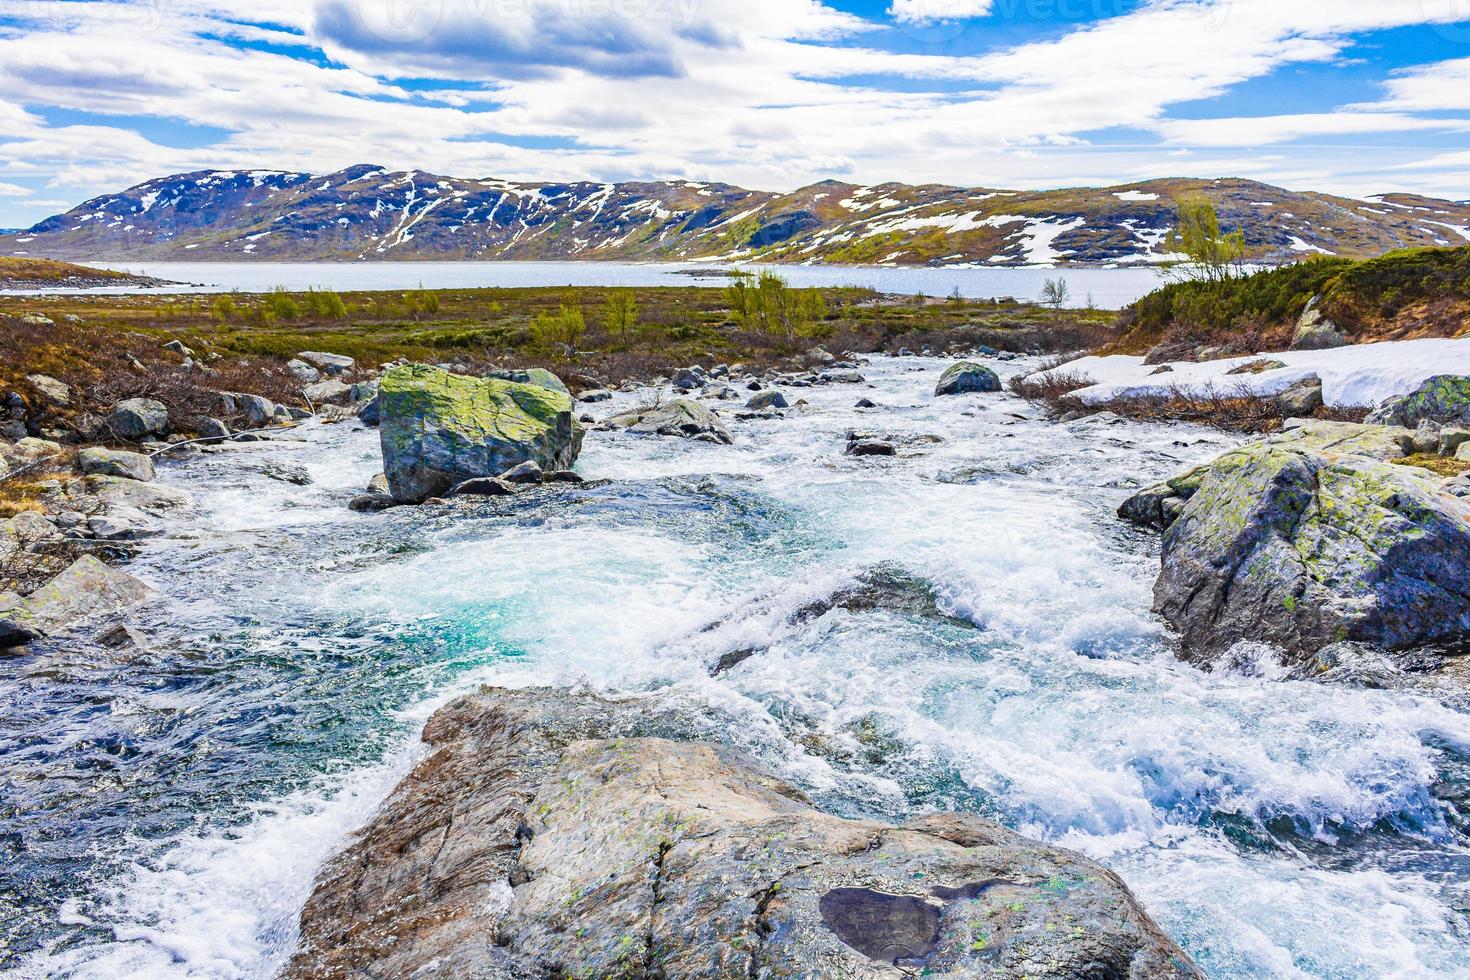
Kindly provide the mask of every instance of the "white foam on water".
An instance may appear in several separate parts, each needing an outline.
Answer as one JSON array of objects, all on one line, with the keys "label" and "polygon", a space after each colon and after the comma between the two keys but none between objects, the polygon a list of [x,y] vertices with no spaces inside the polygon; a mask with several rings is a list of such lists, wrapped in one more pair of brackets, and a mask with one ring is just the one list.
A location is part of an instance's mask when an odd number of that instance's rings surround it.
[{"label": "white foam on water", "polygon": [[[352,830],[361,825],[423,754],[416,735],[379,763],[323,782],[259,808],[254,819],[227,832],[214,829],[180,838],[157,859],[137,864],[128,876],[103,890],[87,908],[69,902],[65,917],[72,924],[111,927],[114,943],[49,951],[30,957],[13,975],[20,978],[66,977],[89,978],[263,978],[275,975],[294,951],[299,918],[316,872]],[[418,729],[444,697],[421,705],[405,719]],[[137,842],[139,851],[151,850],[145,842]]]},{"label": "white foam on water", "polygon": [[[1325,869],[1283,848],[1264,854],[1231,845],[1203,822],[1230,813],[1250,824],[1285,817],[1325,848],[1346,833],[1397,821],[1429,849],[1449,849],[1447,831],[1431,794],[1442,744],[1470,752],[1470,717],[1415,695],[1202,673],[1174,660],[1150,608],[1155,564],[1109,513],[1132,488],[1224,451],[1232,439],[1183,427],[1035,424],[1008,416],[1020,404],[999,395],[933,400],[940,361],[878,361],[865,370],[874,384],[791,391],[812,402],[805,416],[738,426],[733,449],[594,432],[580,464],[585,476],[644,485],[716,475],[710,493],[745,494],[764,508],[741,537],[654,511],[626,524],[553,513],[547,520],[463,519],[419,529],[418,550],[342,571],[308,598],[313,608],[403,634],[443,631],[486,645],[469,669],[411,713],[414,728],[450,695],[486,682],[516,687],[586,683],[612,691],[648,691],[740,722],[731,736],[790,779],[901,816],[913,789],[954,779],[954,790],[1025,832],[1089,853],[1119,871],[1169,932],[1180,938],[1213,976],[1325,977],[1466,975],[1470,943],[1436,882],[1412,872]],[[119,942],[35,958],[24,975],[261,977],[285,962],[314,872],[417,758],[416,740],[406,738],[388,760],[274,803],[236,831],[188,836],[110,891],[103,904]],[[327,509],[329,492],[357,486],[376,470],[372,434],[318,433],[294,456],[319,478],[315,488],[282,487],[294,521],[371,521]],[[798,623],[791,616],[886,562],[931,582],[942,610],[970,626],[879,611],[835,611]],[[201,490],[207,520],[227,520],[223,533],[283,525],[242,486]],[[938,437],[940,442],[903,441],[898,460],[850,460],[841,454],[850,427]],[[875,724],[892,741],[877,771],[854,771],[843,756],[870,748],[858,734]],[[720,655],[745,648],[759,652],[719,679],[708,672]],[[893,407],[860,415],[850,407],[864,393]],[[597,411],[608,415],[636,400],[622,394]],[[474,654],[446,641],[446,657]]]}]

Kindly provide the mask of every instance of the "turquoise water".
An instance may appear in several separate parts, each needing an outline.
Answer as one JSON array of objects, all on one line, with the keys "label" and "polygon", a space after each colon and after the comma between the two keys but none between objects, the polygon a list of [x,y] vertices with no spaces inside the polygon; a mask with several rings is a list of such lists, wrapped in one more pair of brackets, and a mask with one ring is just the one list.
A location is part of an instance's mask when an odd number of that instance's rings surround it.
[{"label": "turquoise water", "polygon": [[[813,407],[799,418],[737,426],[735,448],[592,433],[579,468],[593,483],[458,514],[424,509],[352,516],[344,503],[379,468],[374,434],[345,428],[308,428],[301,446],[272,446],[173,465],[164,478],[195,491],[201,507],[180,536],[150,545],[136,570],[172,598],[139,614],[152,651],[119,664],[116,653],[69,645],[6,664],[0,684],[0,762],[6,794],[0,814],[0,965],[16,976],[269,977],[289,955],[313,873],[418,759],[417,730],[440,703],[479,684],[574,685],[646,693],[679,707],[691,734],[739,743],[838,812],[896,817],[927,808],[969,808],[1098,858],[1120,872],[1152,912],[1216,976],[1356,977],[1465,975],[1470,968],[1465,839],[1443,797],[1470,780],[1470,718],[1422,696],[1200,673],[1174,660],[1150,607],[1157,542],[1123,527],[1111,513],[1130,488],[1227,449],[1229,438],[1185,427],[1035,422],[1007,395],[933,400],[940,362],[879,360],[866,370],[872,384],[800,391]],[[939,599],[935,615],[898,603],[802,614],[875,568],[897,569]],[[852,427],[891,432],[905,445],[897,460],[848,460],[841,450]],[[306,465],[317,482],[304,488],[267,480],[250,466],[272,456]],[[717,679],[709,670],[724,654],[756,653]],[[850,408],[863,394],[887,407],[873,413]]]}]

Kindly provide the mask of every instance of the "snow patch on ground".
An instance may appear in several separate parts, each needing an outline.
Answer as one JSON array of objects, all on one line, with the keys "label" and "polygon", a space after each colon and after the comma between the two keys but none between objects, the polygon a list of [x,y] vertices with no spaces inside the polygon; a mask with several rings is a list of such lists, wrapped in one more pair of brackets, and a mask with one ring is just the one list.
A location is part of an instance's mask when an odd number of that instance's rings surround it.
[{"label": "snow patch on ground", "polygon": [[1300,253],[1313,252],[1326,255],[1334,255],[1337,254],[1321,247],[1310,244],[1298,236],[1292,236],[1290,248],[1292,251]]},{"label": "snow patch on ground", "polygon": [[1085,218],[1078,217],[1064,223],[1056,220],[1038,220],[1031,222],[1020,238],[1021,245],[1026,255],[1025,261],[1027,265],[1044,266],[1053,266],[1069,253],[1058,251],[1054,246],[1055,241],[1063,234],[1085,226]]},{"label": "snow patch on ground", "polygon": [[[1427,339],[1359,345],[1324,351],[1293,351],[1224,359],[1203,363],[1181,362],[1170,364],[1174,371],[1154,376],[1158,366],[1144,364],[1144,358],[1121,355],[1083,358],[1034,377],[1039,379],[1051,374],[1088,377],[1099,383],[1074,393],[1086,405],[1098,405],[1117,398],[1135,398],[1179,392],[1194,395],[1249,393],[1263,398],[1278,395],[1296,382],[1315,375],[1323,381],[1324,400],[1329,407],[1375,407],[1387,399],[1408,394],[1430,378],[1443,375],[1470,375],[1470,340]],[[1281,362],[1287,367],[1253,375],[1228,375],[1232,369],[1265,358]]]},{"label": "snow patch on ground", "polygon": [[1122,192],[1116,192],[1113,196],[1119,200],[1127,202],[1148,202],[1157,201],[1159,198],[1159,194],[1136,191],[1126,191]]}]

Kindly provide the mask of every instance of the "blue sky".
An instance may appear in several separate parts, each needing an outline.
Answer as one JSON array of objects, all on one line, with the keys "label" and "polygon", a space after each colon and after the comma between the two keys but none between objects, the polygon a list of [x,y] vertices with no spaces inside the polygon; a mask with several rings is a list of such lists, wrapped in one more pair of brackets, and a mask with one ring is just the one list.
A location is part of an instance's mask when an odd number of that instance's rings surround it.
[{"label": "blue sky", "polygon": [[251,0],[0,0],[0,227],[23,227],[89,198],[159,175],[197,169],[284,169],[326,172],[359,162],[466,176],[559,180],[698,179],[783,190],[828,177],[871,184],[888,180],[1021,188],[1122,183],[1162,176],[1235,176],[1360,196],[1400,189],[1470,199],[1470,0]]}]

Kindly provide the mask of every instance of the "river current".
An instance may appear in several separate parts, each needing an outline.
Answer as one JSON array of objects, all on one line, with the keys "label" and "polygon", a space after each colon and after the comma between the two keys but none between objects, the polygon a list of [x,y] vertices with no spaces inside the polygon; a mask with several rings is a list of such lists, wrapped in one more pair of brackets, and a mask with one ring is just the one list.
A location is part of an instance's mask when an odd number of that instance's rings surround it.
[{"label": "river current", "polygon": [[[590,483],[483,503],[468,511],[408,508],[366,518],[344,506],[381,467],[375,434],[355,426],[305,426],[301,439],[169,463],[160,479],[193,491],[200,505],[169,537],[150,543],[131,569],[167,597],[136,612],[147,649],[126,654],[70,643],[0,663],[0,966],[6,977],[270,977],[289,957],[314,873],[419,758],[418,731],[436,706],[483,683],[652,692],[677,704],[706,736],[739,744],[837,813],[896,818],[935,807],[972,810],[1107,863],[1212,977],[1373,977],[1470,976],[1470,850],[1440,799],[1470,782],[1470,716],[1417,694],[1289,682],[1262,675],[1204,674],[1176,660],[1150,604],[1159,544],[1113,516],[1131,489],[1223,452],[1234,439],[1205,429],[1094,419],[1051,425],[1008,394],[933,399],[941,361],[874,359],[868,383],[793,391],[812,405],[784,420],[734,424],[734,448],[592,432],[578,468]],[[874,575],[938,598],[939,616],[899,600],[793,614]],[[894,436],[898,459],[850,459],[841,452],[852,428]],[[299,487],[263,473],[271,460],[303,466],[314,482]],[[728,653],[757,652],[717,678],[709,668]],[[621,394],[599,417],[639,397]],[[864,394],[882,408],[853,409]]]}]

